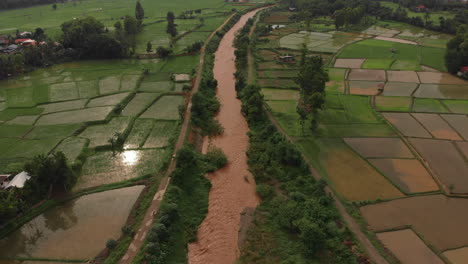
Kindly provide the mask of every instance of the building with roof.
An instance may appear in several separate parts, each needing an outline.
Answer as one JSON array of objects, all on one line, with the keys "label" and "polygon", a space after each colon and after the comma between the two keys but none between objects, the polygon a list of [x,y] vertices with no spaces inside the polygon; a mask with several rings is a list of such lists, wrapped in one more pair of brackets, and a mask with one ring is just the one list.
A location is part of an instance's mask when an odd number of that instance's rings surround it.
[{"label": "building with roof", "polygon": [[24,171],[14,176],[8,183],[4,188],[4,189],[15,188],[23,188],[25,184],[31,177],[27,172]]},{"label": "building with roof", "polygon": [[425,5],[419,5],[415,7],[415,11],[418,12],[425,12],[427,8],[426,9]]}]

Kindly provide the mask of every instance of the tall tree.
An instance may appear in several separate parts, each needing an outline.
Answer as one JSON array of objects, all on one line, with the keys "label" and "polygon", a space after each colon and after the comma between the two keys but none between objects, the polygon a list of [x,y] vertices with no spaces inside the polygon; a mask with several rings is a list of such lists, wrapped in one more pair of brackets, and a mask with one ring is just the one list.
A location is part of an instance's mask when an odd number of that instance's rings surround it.
[{"label": "tall tree", "polygon": [[144,10],[140,2],[141,1],[137,1],[135,9],[135,17],[138,21],[138,22],[139,27],[142,23],[144,16]]},{"label": "tall tree", "polygon": [[172,36],[173,38],[178,35],[175,22],[175,17],[173,12],[168,12],[167,15],[167,19],[168,25],[167,23],[167,28],[166,32]]},{"label": "tall tree", "polygon": [[326,83],[329,79],[328,74],[325,70],[323,60],[320,56],[315,56],[306,58],[305,62],[301,67],[298,75],[295,81],[300,87],[300,98],[298,104],[297,111],[301,119],[302,126],[309,117],[311,124],[311,129],[314,130],[318,127],[318,118],[319,110],[322,109],[325,101],[325,89]]}]

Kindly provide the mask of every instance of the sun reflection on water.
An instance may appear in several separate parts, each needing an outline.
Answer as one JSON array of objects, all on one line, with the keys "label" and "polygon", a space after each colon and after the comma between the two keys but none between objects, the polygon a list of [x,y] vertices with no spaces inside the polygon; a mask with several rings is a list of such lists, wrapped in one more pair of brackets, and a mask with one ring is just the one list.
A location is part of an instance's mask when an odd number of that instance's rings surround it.
[{"label": "sun reflection on water", "polygon": [[130,151],[127,151],[123,152],[121,156],[122,156],[122,162],[126,165],[135,165],[137,162],[139,158],[139,152],[134,150]]}]

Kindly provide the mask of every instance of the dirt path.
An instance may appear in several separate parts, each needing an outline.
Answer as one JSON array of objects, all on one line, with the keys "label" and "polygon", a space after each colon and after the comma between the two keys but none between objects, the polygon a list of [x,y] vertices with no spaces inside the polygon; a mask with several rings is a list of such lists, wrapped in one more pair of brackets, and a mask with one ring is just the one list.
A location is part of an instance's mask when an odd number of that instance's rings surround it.
[{"label": "dirt path", "polygon": [[220,136],[211,139],[210,145],[215,146],[222,149],[228,158],[229,164],[224,168],[208,175],[212,185],[210,192],[208,213],[198,231],[198,241],[189,245],[189,264],[231,264],[239,257],[238,240],[241,215],[245,208],[255,208],[259,202],[256,192],[255,182],[248,170],[246,152],[248,148],[248,125],[241,112],[241,103],[236,97],[234,72],[236,72],[233,42],[237,31],[244,26],[248,19],[253,17],[260,9],[256,9],[242,16],[238,23],[224,36],[215,55],[214,76],[218,83],[217,97],[222,105],[217,118],[224,128],[224,133]]},{"label": "dirt path", "polygon": [[[157,192],[154,197],[150,206],[147,211],[140,227],[136,233],[126,253],[121,259],[120,264],[129,264],[131,263],[141,247],[148,231],[153,221],[155,214],[159,209],[163,196],[170,182],[170,177],[169,177],[174,170],[176,165],[175,159],[172,159],[169,165],[165,175],[161,181]],[[197,71],[196,79],[193,87],[188,99],[188,104],[184,116],[183,124],[182,124],[179,136],[175,144],[173,154],[175,154],[184,144],[188,129],[191,115],[191,101],[192,95],[198,91],[203,68],[205,51],[206,46],[217,31],[223,28],[226,23],[235,15],[233,14],[225,20],[223,24],[210,34],[209,38],[205,42],[200,52],[200,60]]]},{"label": "dirt path", "polygon": [[[347,211],[342,203],[336,196],[332,190],[327,186],[324,190],[329,193],[334,200],[335,205],[348,227],[354,234],[366,251],[367,255],[373,263],[380,264],[390,264],[383,258],[379,252],[367,237],[362,231],[357,223],[351,215]],[[289,136],[274,118],[272,114],[265,107],[265,110],[271,122],[273,123],[280,133],[292,143],[295,143],[293,139]],[[304,155],[302,155],[304,160],[308,163],[311,173],[316,180],[318,180],[322,178],[320,174],[308,160]]]}]

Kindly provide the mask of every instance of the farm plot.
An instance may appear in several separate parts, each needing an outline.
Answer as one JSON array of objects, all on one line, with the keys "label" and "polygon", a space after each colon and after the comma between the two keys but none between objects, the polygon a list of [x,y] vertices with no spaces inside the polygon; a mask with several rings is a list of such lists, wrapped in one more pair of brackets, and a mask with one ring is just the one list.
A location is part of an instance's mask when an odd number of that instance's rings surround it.
[{"label": "farm plot", "polygon": [[436,247],[438,250],[443,251],[448,249],[457,248],[468,245],[468,227],[466,224],[468,220],[468,214],[465,209],[468,205],[468,199],[450,198],[443,195],[431,195],[429,196],[420,196],[394,200],[361,207],[360,210],[369,225],[370,229],[376,232],[384,231],[406,226],[410,226],[426,240],[430,244]]},{"label": "farm plot", "polygon": [[101,121],[105,120],[112,111],[114,107],[112,106],[106,106],[104,107],[98,107],[88,108],[62,112],[53,113],[41,116],[36,123],[36,125],[52,125],[56,124],[79,123],[97,121]]},{"label": "farm plot", "polygon": [[419,83],[419,79],[418,76],[415,71],[394,71],[388,70],[390,71],[386,71],[388,80],[390,82],[394,82],[413,83]]},{"label": "farm plot", "polygon": [[460,141],[455,143],[457,147],[463,154],[468,161],[468,142],[462,142]]},{"label": "farm plot", "polygon": [[169,146],[171,139],[173,139],[176,133],[177,123],[176,121],[156,121],[153,127],[151,132],[144,143],[143,148],[163,148]]},{"label": "farm plot", "polygon": [[421,81],[421,83],[428,84],[448,84],[467,85],[468,81],[463,80],[452,75],[448,73],[425,72],[424,72],[417,72],[418,76]]},{"label": "farm plot", "polygon": [[32,130],[23,138],[30,139],[34,139],[57,138],[64,138],[69,136],[79,129],[81,125],[79,124],[66,124],[64,125],[60,125],[40,126],[36,126],[32,128]]},{"label": "farm plot", "polygon": [[361,155],[366,158],[384,158],[382,157],[391,158],[413,158],[413,155],[406,145],[398,138],[344,138],[344,141],[353,149]]},{"label": "farm plot", "polygon": [[109,106],[113,106],[118,104],[122,102],[124,99],[130,95],[130,93],[126,92],[128,93],[122,93],[105,96],[94,98],[89,101],[87,105],[87,107]]},{"label": "farm plot", "polygon": [[0,141],[0,145],[2,148],[2,153],[0,153],[0,160],[14,160],[23,161],[32,158],[37,155],[42,154],[47,154],[59,143],[61,139],[55,138],[48,138],[44,139],[25,139],[21,140],[17,139],[3,139]]},{"label": "farm plot", "polygon": [[299,93],[297,90],[279,89],[274,89],[264,88],[260,90],[264,96],[265,100],[269,101],[274,100],[298,100],[299,98]]},{"label": "farm plot", "polygon": [[[391,66],[394,61],[393,59],[366,59],[362,66],[363,69],[380,69],[385,70],[390,69]],[[353,59],[349,59],[347,60],[351,60]],[[345,60],[343,59],[342,59],[340,60]]]},{"label": "farm plot", "polygon": [[56,152],[60,151],[64,153],[67,158],[69,162],[73,163],[81,153],[83,149],[86,145],[88,141],[87,139],[75,137],[69,137],[71,138],[67,138],[60,143],[54,150]]},{"label": "farm plot", "polygon": [[298,71],[257,71],[257,76],[260,78],[292,78],[297,77],[298,73]]},{"label": "farm plot", "polygon": [[173,83],[170,81],[149,82],[144,82],[146,81],[142,82],[139,88],[139,91],[146,92],[160,92],[158,93],[170,92],[173,88]]},{"label": "farm plot", "polygon": [[[320,165],[326,173],[331,182],[331,186],[346,199],[352,201],[385,199],[401,197],[404,195],[364,160],[357,155],[339,139],[322,139],[318,142],[320,150],[318,160],[320,161]],[[312,151],[307,149],[311,145],[306,142],[299,143],[306,153]]]},{"label": "farm plot", "polygon": [[86,195],[51,209],[38,216],[8,236],[0,241],[0,247],[9,249],[2,252],[2,257],[15,258],[33,258],[69,260],[78,259],[90,259],[95,257],[105,246],[106,241],[110,239],[118,239],[121,235],[121,229],[127,219],[134,204],[145,186],[134,186],[125,188]]},{"label": "farm plot", "polygon": [[351,124],[352,123],[379,123],[382,122],[378,119],[370,105],[368,97],[364,96],[344,95],[340,95],[340,99],[345,109]]},{"label": "farm plot", "polygon": [[416,98],[414,99],[413,110],[415,112],[419,112],[440,113],[447,113],[449,112],[447,108],[439,100],[433,99],[420,98]]},{"label": "farm plot", "polygon": [[386,75],[384,70],[374,70],[356,69],[352,69],[349,74],[348,76],[348,80],[372,81],[386,81]]},{"label": "farm plot", "polygon": [[468,100],[442,100],[443,104],[452,112],[455,113],[464,114],[468,114]]},{"label": "farm plot", "polygon": [[376,96],[375,99],[375,106],[376,110],[381,111],[407,112],[411,111],[412,102],[412,98],[410,97],[396,97],[380,96]]},{"label": "farm plot", "polygon": [[139,93],[135,95],[135,96],[126,106],[121,113],[122,116],[138,116],[143,111],[153,102],[159,97],[162,95],[159,93]]},{"label": "farm plot", "polygon": [[394,35],[399,33],[399,31],[378,26],[371,26],[365,30],[362,31],[362,33],[370,35],[379,36],[389,37],[393,37]]},{"label": "farm plot", "polygon": [[[446,122],[438,115],[434,114],[430,114],[414,113],[413,116],[415,118],[434,136],[434,138],[440,139],[457,140],[462,140],[455,130],[453,130],[450,125]],[[468,121],[468,119],[465,120]],[[455,122],[458,123],[460,122]]]},{"label": "farm plot", "polygon": [[82,81],[76,82],[77,87],[78,89],[79,97],[82,98],[88,98],[98,96],[99,94],[98,80],[90,80],[88,81]]},{"label": "farm plot", "polygon": [[426,245],[424,243],[411,229],[405,229],[403,230],[394,231],[388,232],[378,233],[377,236],[378,238],[384,245],[387,248],[403,263],[422,263],[441,264],[445,263]]},{"label": "farm plot", "polygon": [[350,94],[359,95],[375,95],[379,94],[379,90],[383,88],[384,87],[384,83],[382,82],[370,81],[348,81]]},{"label": "farm plot", "polygon": [[6,122],[8,124],[28,125],[33,125],[39,117],[39,115],[35,115],[33,116],[21,116],[15,117],[15,118],[11,120]]},{"label": "farm plot", "polygon": [[283,37],[279,40],[280,48],[286,48],[296,50],[300,50],[304,43],[310,51],[335,53],[341,49],[342,47],[351,42],[356,41],[362,39],[355,36],[349,35],[344,34],[340,32],[326,33],[313,32],[303,31],[299,31],[301,32],[291,34]]},{"label": "farm plot", "polygon": [[421,84],[417,90],[414,95],[415,97],[422,98],[446,99],[468,99],[468,93],[466,92],[468,89],[468,85],[461,85],[439,84]]},{"label": "farm plot", "polygon": [[360,69],[363,64],[365,60],[366,59],[343,59],[337,58],[339,59],[336,59],[334,67],[339,68],[349,68]]},{"label": "farm plot", "polygon": [[129,134],[129,135],[126,140],[124,145],[124,149],[137,149],[141,147],[144,143],[148,137],[149,134],[154,126],[155,120],[149,119],[136,119]]},{"label": "farm plot", "polygon": [[448,260],[453,264],[463,264],[466,260],[468,257],[468,247],[464,247],[460,248],[451,250],[448,250],[443,253]]},{"label": "farm plot", "polygon": [[79,99],[79,95],[77,87],[75,82],[69,82],[67,83],[62,83],[54,84],[50,85],[50,90],[49,95],[51,103],[52,102],[63,101]]},{"label": "farm plot", "polygon": [[[370,39],[365,39],[367,40],[360,41],[347,46],[340,51],[338,58],[382,59],[399,59],[411,61],[418,61],[418,47],[414,45],[403,44],[380,40]],[[394,50],[397,52],[392,52]]]},{"label": "farm plot", "polygon": [[468,193],[468,174],[468,164],[450,141],[427,139],[410,138],[410,142],[427,162],[434,171],[439,179],[451,193]]},{"label": "farm plot", "polygon": [[66,111],[80,109],[85,107],[87,100],[88,99],[80,99],[82,100],[78,100],[63,102],[46,104],[42,105],[39,105],[38,108],[43,108],[44,110],[41,114],[46,114],[50,113]]},{"label": "farm plot", "polygon": [[406,137],[412,137],[431,138],[431,136],[427,130],[413,118],[410,114],[406,113],[383,113],[382,115]]},{"label": "farm plot", "polygon": [[179,106],[183,104],[184,98],[181,96],[163,96],[159,99],[143,113],[140,117],[143,118],[150,118],[164,120],[179,120],[179,109],[178,111]]},{"label": "farm plot", "polygon": [[457,131],[459,135],[461,135],[467,142],[468,140],[468,117],[464,115],[453,115],[443,114],[445,115],[441,115],[450,125],[452,127]]},{"label": "farm plot", "polygon": [[95,125],[87,127],[80,135],[80,137],[86,138],[90,140],[89,147],[92,148],[103,146],[110,145],[108,140],[113,137],[115,133],[124,134],[131,122],[131,117],[116,117],[111,119],[109,123],[101,125]]},{"label": "farm plot", "polygon": [[20,138],[32,129],[32,126],[26,125],[14,125],[4,124],[0,124],[0,138]]},{"label": "farm plot", "polygon": [[101,95],[106,94],[115,93],[119,91],[120,89],[120,80],[121,76],[107,76],[99,81],[99,91]]},{"label": "farm plot", "polygon": [[402,190],[406,193],[417,193],[435,191],[439,189],[438,186],[426,169],[417,159],[384,159],[380,158],[378,159],[368,159],[368,161],[388,178]]},{"label": "farm plot", "polygon": [[88,158],[83,166],[82,173],[74,189],[79,190],[100,185],[113,183],[136,178],[157,172],[161,169],[162,164],[166,160],[168,153],[165,149],[149,149],[147,150],[127,150],[114,155],[111,151],[104,152],[100,152],[95,155]]},{"label": "farm plot", "polygon": [[258,79],[257,82],[258,85],[262,87],[268,87],[287,88],[298,88],[299,86],[298,84],[293,81],[295,80],[289,79]]}]

